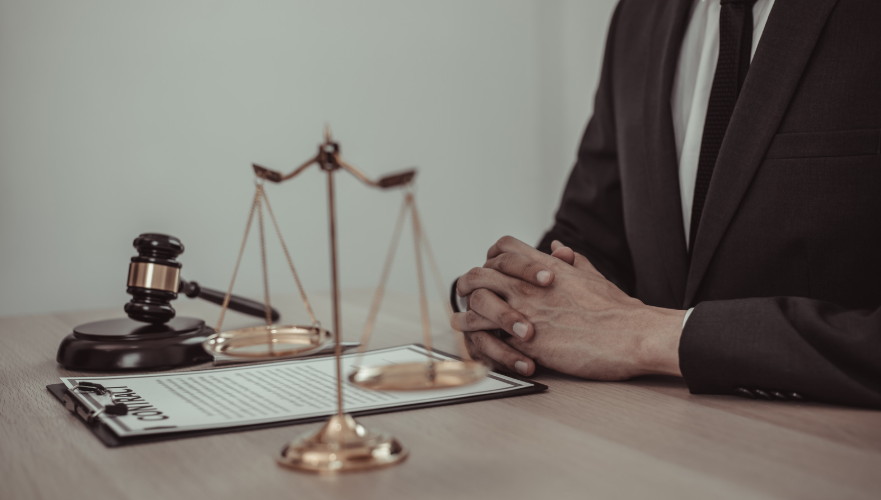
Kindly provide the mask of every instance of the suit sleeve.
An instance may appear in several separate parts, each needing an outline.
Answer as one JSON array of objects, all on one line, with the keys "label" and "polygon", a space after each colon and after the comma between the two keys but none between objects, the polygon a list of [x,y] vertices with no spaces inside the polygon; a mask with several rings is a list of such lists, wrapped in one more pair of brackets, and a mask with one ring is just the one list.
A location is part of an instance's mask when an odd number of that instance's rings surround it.
[{"label": "suit sleeve", "polygon": [[703,302],[697,305],[685,325],[679,347],[681,371],[692,393],[740,394],[759,391],[792,397],[793,393],[806,399],[828,403],[881,408],[881,310],[851,310],[830,303],[805,298],[775,297]]},{"label": "suit sleeve", "polygon": [[634,286],[634,271],[624,229],[622,194],[618,165],[612,81],[613,50],[619,5],[612,18],[606,45],[600,82],[595,96],[594,113],[588,124],[580,144],[576,163],[571,172],[552,228],[546,233],[536,248],[549,254],[551,242],[556,239],[587,257],[604,276],[626,292],[632,293]]}]

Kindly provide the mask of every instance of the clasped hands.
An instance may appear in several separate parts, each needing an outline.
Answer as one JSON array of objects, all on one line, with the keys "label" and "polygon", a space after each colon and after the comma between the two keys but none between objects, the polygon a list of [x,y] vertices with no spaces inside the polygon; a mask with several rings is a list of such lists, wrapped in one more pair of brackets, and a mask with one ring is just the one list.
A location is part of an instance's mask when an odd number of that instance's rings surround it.
[{"label": "clasped hands", "polygon": [[[660,374],[680,376],[678,350],[685,311],[648,306],[624,293],[595,269],[588,259],[556,241],[552,245],[553,254],[547,255],[511,236],[505,236],[489,249],[486,263],[460,277],[457,284],[457,295],[468,298],[468,310],[452,315],[451,327],[464,333],[469,353],[473,359],[484,361],[494,369],[514,371],[527,376],[534,374],[536,363],[560,372],[594,380],[622,380],[641,375]],[[500,328],[512,335],[501,339],[489,332]]]}]

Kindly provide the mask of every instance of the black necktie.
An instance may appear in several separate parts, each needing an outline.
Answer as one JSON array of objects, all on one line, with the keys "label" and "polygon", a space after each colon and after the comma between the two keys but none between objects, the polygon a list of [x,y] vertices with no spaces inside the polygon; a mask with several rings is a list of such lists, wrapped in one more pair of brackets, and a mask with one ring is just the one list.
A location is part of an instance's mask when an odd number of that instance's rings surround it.
[{"label": "black necktie", "polygon": [[702,138],[691,216],[689,240],[689,255],[693,249],[706,197],[719,151],[750,63],[753,29],[752,6],[756,0],[721,0],[719,53],[710,95]]}]

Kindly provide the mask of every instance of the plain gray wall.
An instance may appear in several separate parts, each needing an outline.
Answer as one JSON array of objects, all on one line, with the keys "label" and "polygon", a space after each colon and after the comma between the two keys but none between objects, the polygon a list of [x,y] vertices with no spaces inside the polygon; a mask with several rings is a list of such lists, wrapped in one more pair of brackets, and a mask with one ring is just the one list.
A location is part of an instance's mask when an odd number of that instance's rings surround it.
[{"label": "plain gray wall", "polygon": [[[486,248],[506,233],[534,244],[550,223],[592,103],[613,0],[345,1],[236,1],[0,0],[0,316],[120,306],[126,302],[125,281],[133,237],[148,231],[171,233],[185,242],[183,276],[220,289],[228,285],[254,188],[251,161],[286,172],[313,154],[328,122],[345,158],[373,176],[414,165],[419,168],[417,200],[445,280],[483,263]],[[338,184],[343,287],[375,287],[402,195],[369,189],[341,175]],[[326,186],[317,170],[284,185],[268,185],[268,194],[307,290],[328,289]],[[236,287],[238,294],[260,296],[259,245],[252,237]],[[405,233],[390,287],[415,291],[411,239]],[[268,239],[272,291],[295,291],[276,241]]]}]

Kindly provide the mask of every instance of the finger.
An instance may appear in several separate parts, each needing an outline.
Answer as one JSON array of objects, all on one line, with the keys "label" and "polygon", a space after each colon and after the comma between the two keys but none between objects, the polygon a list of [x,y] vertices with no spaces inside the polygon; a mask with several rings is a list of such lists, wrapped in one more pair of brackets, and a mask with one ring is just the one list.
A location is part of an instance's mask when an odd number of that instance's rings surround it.
[{"label": "finger", "polygon": [[553,240],[551,244],[551,247],[552,253],[558,249],[564,247],[563,243],[562,243],[558,240]]},{"label": "finger", "polygon": [[575,252],[571,248],[567,247],[561,245],[551,253],[551,256],[556,258],[570,265],[574,265],[575,257]]},{"label": "finger", "polygon": [[470,337],[472,333],[477,333],[475,332],[463,333],[463,338],[468,355],[472,360],[480,362],[488,366],[491,370],[498,371],[505,371],[507,368],[487,356],[478,349]]},{"label": "finger", "polygon": [[509,371],[520,373],[521,375],[528,376],[534,373],[535,367],[533,360],[524,355],[509,345],[485,331],[467,333],[466,337],[471,344],[469,351],[472,357],[477,356],[480,360],[489,361],[504,368]]},{"label": "finger", "polygon": [[453,329],[462,332],[470,332],[482,330],[490,330],[498,328],[500,326],[489,320],[473,310],[463,312],[455,313],[450,317],[450,324]]},{"label": "finger", "polygon": [[546,286],[551,284],[554,278],[554,274],[547,267],[540,264],[534,260],[518,253],[503,253],[488,260],[483,267],[490,269],[494,269],[508,276],[522,280],[537,286]]},{"label": "finger", "polygon": [[457,293],[461,298],[479,289],[487,289],[506,299],[510,299],[513,296],[529,296],[541,289],[531,284],[519,279],[513,278],[494,269],[483,268],[481,267],[472,269],[460,277],[457,282]]},{"label": "finger", "polygon": [[495,324],[492,328],[500,327],[510,334],[524,340],[530,340],[534,333],[534,327],[523,315],[494,293],[486,289],[479,289],[471,293],[469,300],[469,309]]},{"label": "finger", "polygon": [[495,257],[503,253],[518,253],[532,259],[541,264],[549,267],[554,265],[555,261],[552,257],[513,237],[509,236],[504,236],[497,241],[489,250],[487,254],[487,260]]}]

